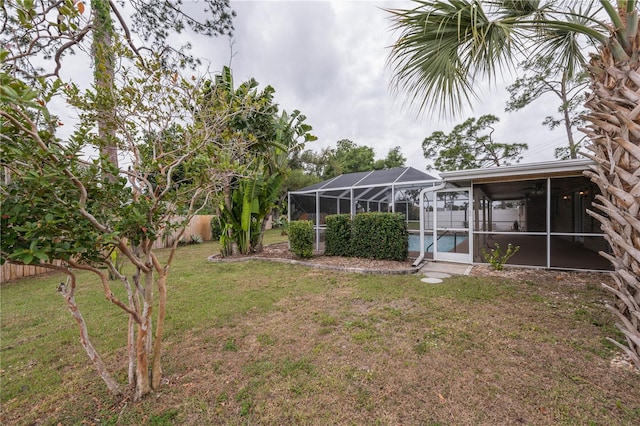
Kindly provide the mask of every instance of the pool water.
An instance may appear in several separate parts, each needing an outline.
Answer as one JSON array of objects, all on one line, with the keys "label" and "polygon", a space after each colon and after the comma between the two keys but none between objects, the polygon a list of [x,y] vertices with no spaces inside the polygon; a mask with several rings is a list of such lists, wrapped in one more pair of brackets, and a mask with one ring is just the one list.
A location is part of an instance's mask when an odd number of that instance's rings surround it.
[{"label": "pool water", "polygon": [[[439,252],[448,252],[452,251],[456,244],[459,244],[467,239],[468,237],[461,235],[456,236],[452,235],[442,235],[438,241],[438,248]],[[409,251],[420,252],[420,236],[417,234],[409,234]],[[425,248],[425,252],[434,252],[433,239],[433,235],[425,235],[424,240]]]}]

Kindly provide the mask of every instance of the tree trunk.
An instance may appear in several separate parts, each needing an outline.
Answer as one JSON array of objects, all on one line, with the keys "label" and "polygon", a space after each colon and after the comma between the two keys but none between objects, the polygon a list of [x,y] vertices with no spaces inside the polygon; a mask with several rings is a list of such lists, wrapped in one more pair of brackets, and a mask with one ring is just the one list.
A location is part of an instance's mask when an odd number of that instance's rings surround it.
[{"label": "tree trunk", "polygon": [[[223,256],[230,256],[238,252],[237,245],[233,242],[232,238],[232,234],[233,230],[231,228],[225,229],[223,227],[223,232],[226,232],[226,238],[222,238],[221,240],[226,245],[222,249]],[[229,178],[227,178],[227,182],[224,184],[223,191],[224,204],[228,211],[230,212],[232,208],[231,192],[231,183]]]},{"label": "tree trunk", "polygon": [[577,159],[578,150],[575,143],[573,135],[573,131],[570,113],[568,108],[569,102],[567,99],[565,87],[566,87],[566,82],[564,77],[562,83],[561,97],[565,131],[567,135],[569,146],[569,154],[571,159]]},{"label": "tree trunk", "polygon": [[127,332],[127,343],[128,365],[128,383],[130,387],[134,387],[136,380],[136,349],[135,341],[136,343],[135,334],[135,322],[131,314],[129,316]]},{"label": "tree trunk", "polygon": [[608,47],[604,47],[592,60],[590,69],[594,83],[586,103],[590,111],[586,119],[590,124],[584,131],[590,137],[589,156],[597,163],[586,174],[599,188],[602,194],[593,205],[599,212],[589,210],[589,214],[601,222],[601,227],[611,247],[611,253],[600,252],[602,256],[611,261],[615,269],[613,276],[616,284],[615,288],[604,286],[617,297],[615,306],[608,306],[617,318],[617,326],[625,336],[626,344],[615,342],[631,359],[640,370],[640,155],[640,74],[638,52],[640,45],[640,34],[636,33],[631,39],[634,52],[629,58],[616,59]]},{"label": "tree trunk", "polygon": [[151,349],[152,323],[153,287],[153,267],[144,273],[144,285],[142,289],[142,304],[141,323],[137,328],[136,351],[136,388],[134,396],[134,400],[139,400],[151,391],[151,387],[149,369],[149,356]]},{"label": "tree trunk", "polygon": [[260,233],[255,247],[255,252],[260,254],[263,250],[263,240],[266,229],[267,224],[271,215],[272,214],[267,214],[262,220],[260,229]]},{"label": "tree trunk", "polygon": [[[112,165],[118,167],[118,149],[116,144],[115,129],[113,124],[111,123],[115,106],[113,102],[112,92],[114,88],[114,69],[115,59],[112,46],[113,23],[111,18],[109,1],[103,0],[92,0],[91,4],[95,14],[95,29],[93,33],[92,52],[94,64],[94,81],[98,90],[98,134],[101,141],[100,151],[101,155],[105,156]],[[114,176],[107,174],[107,179],[114,180]]]},{"label": "tree trunk", "polygon": [[[132,314],[129,315],[127,334],[127,339],[128,367],[128,382],[129,386],[134,386],[136,379],[135,371],[136,359],[136,340],[135,335],[136,323]],[[135,289],[131,289],[130,285],[127,289],[128,295],[129,307],[138,312],[135,301],[136,300]]]},{"label": "tree trunk", "polygon": [[58,290],[64,298],[69,310],[76,321],[79,328],[81,344],[85,350],[110,392],[117,395],[121,393],[120,387],[107,370],[100,356],[93,346],[89,338],[87,326],[85,321],[76,304],[72,288],[68,288],[65,284],[60,284]]},{"label": "tree trunk", "polygon": [[160,274],[157,280],[159,306],[155,333],[155,338],[153,346],[153,352],[151,371],[151,385],[154,390],[159,388],[162,376],[161,361],[162,338],[163,336],[167,294],[166,287],[166,282],[167,274],[164,272]]},{"label": "tree trunk", "polygon": [[138,325],[137,329],[136,350],[136,384],[134,396],[134,400],[139,400],[150,392],[150,388],[148,368],[148,361],[147,342],[148,328],[151,308],[144,302],[144,306],[142,318],[142,324]]}]

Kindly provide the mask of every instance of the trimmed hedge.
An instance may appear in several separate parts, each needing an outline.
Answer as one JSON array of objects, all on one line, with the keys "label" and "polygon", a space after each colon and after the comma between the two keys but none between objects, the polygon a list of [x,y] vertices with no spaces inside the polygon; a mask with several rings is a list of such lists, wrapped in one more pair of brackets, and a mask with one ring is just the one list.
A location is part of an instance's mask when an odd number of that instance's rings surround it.
[{"label": "trimmed hedge", "polygon": [[408,232],[403,213],[363,213],[354,216],[352,227],[351,248],[352,256],[357,257],[379,259],[388,259],[402,261],[406,259],[408,255]]},{"label": "trimmed hedge", "polygon": [[331,215],[326,217],[326,223],[327,227],[325,233],[325,255],[334,256],[351,256],[351,215],[347,214],[341,214],[339,215]]},{"label": "trimmed hedge", "polygon": [[313,221],[293,221],[289,223],[289,236],[290,250],[297,256],[303,258],[311,258],[313,255],[313,244],[314,242]]},{"label": "trimmed hedge", "polygon": [[352,222],[350,215],[335,215],[327,216],[326,221],[327,226],[325,234],[325,255],[382,259],[388,259],[402,261],[408,257],[408,232],[404,215],[400,213],[372,213],[357,214]]}]

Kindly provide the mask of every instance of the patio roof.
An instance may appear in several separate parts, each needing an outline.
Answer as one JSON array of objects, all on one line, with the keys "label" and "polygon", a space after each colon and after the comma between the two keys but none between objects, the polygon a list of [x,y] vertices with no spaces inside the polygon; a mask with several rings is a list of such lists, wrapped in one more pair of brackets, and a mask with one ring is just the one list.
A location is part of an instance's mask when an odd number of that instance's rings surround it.
[{"label": "patio roof", "polygon": [[596,163],[589,159],[576,159],[572,160],[556,161],[550,162],[528,163],[497,167],[441,172],[442,180],[453,183],[472,180],[477,183],[495,181],[519,179],[530,179],[540,177],[545,177],[580,175],[592,165]]},{"label": "patio roof", "polygon": [[[550,178],[566,178],[583,176],[583,172],[595,163],[589,159],[576,159],[561,161],[519,164],[509,166],[442,172],[443,180],[457,186],[469,186],[472,182],[475,187],[481,188],[484,194],[493,200],[512,200],[526,198],[537,186],[546,187],[545,179]],[[555,182],[554,187],[556,191],[561,190],[562,183]]]}]

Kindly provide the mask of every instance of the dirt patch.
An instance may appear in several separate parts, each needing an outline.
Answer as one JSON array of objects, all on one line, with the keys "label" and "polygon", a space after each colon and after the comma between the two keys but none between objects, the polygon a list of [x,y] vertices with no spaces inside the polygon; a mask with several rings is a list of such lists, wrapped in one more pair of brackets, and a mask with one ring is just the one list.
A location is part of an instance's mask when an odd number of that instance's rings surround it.
[{"label": "dirt patch", "polygon": [[[210,256],[210,261],[238,261],[254,259],[281,259],[295,261],[314,266],[323,266],[331,268],[356,271],[403,272],[419,272],[413,265],[414,259],[408,259],[404,261],[398,261],[332,256],[327,256],[316,253],[311,259],[301,259],[289,250],[287,241],[268,245],[264,247],[262,252],[249,255],[234,255],[223,258],[219,255]],[[486,265],[474,265],[470,274],[472,276],[497,277],[523,281],[527,280],[551,282],[557,281],[559,283],[568,284],[605,283],[612,286],[614,282],[609,273],[548,270],[534,268],[506,267],[501,271],[497,271]]]},{"label": "dirt patch", "polygon": [[304,265],[326,267],[332,269],[336,269],[371,272],[383,272],[396,273],[403,272],[407,273],[417,271],[412,265],[414,259],[408,259],[404,261],[383,260],[322,255],[317,253],[310,259],[305,259],[297,257],[293,252],[289,251],[288,242],[267,245],[264,247],[262,252],[253,254],[247,256],[238,254],[223,258],[219,255],[210,256],[209,260],[214,261],[238,261],[254,259],[263,259],[286,260],[293,261]]},{"label": "dirt patch", "polygon": [[612,284],[613,280],[608,272],[587,272],[567,271],[551,270],[532,268],[511,267],[507,266],[501,271],[497,271],[487,265],[474,265],[470,275],[474,276],[497,277],[523,281],[556,282],[566,284],[575,284],[596,283],[603,282],[608,284]]}]

